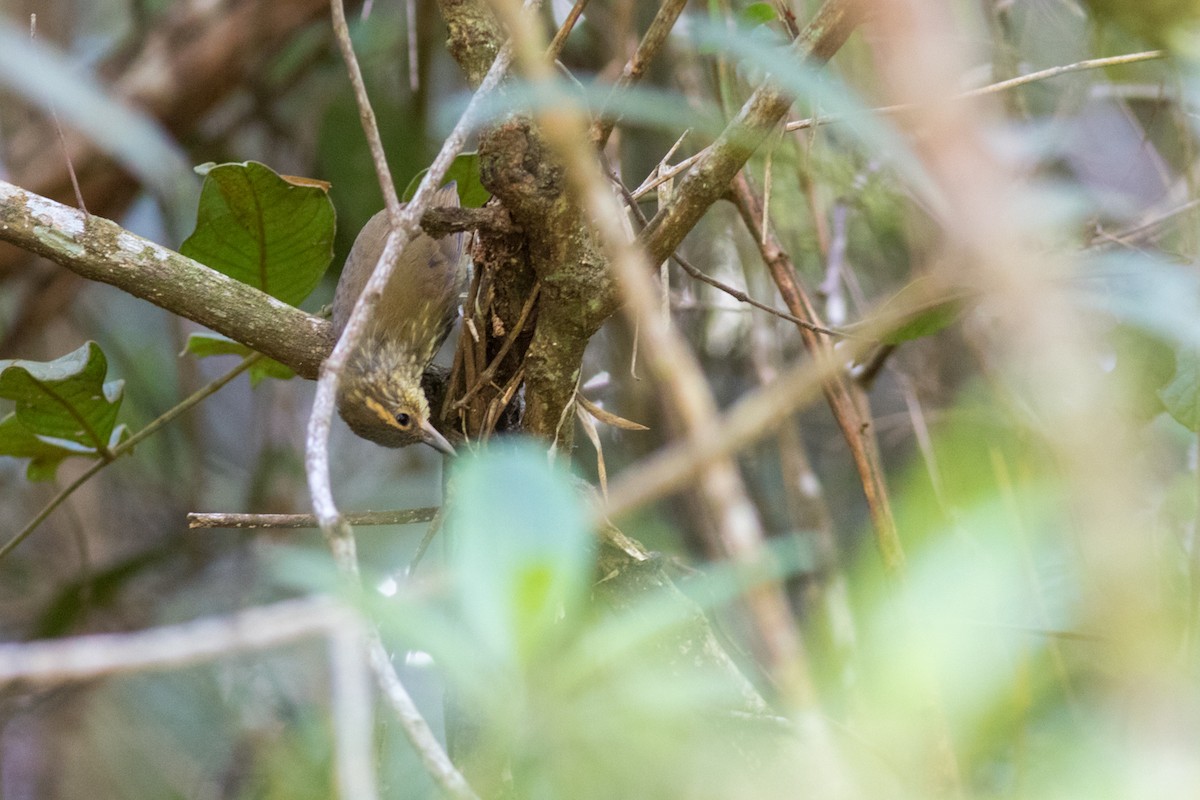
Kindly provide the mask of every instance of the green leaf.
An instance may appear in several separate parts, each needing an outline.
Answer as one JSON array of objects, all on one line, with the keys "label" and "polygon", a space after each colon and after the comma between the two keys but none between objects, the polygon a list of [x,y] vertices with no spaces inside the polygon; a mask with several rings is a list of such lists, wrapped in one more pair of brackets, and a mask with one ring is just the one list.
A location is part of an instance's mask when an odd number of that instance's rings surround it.
[{"label": "green leaf", "polygon": [[16,418],[31,434],[62,440],[96,450],[107,447],[115,426],[123,391],[123,381],[104,382],[108,364],[101,348],[94,342],[88,342],[75,351],[51,362],[15,360],[0,361],[0,397],[16,402]]},{"label": "green leaf", "polygon": [[101,348],[94,342],[88,342],[75,351],[51,362],[0,360],[0,397],[16,402],[15,410],[0,421],[0,455],[30,459],[27,474],[30,480],[50,480],[63,459],[72,455],[96,457],[116,446],[128,436],[126,426],[115,424],[123,395],[123,381],[106,381],[107,363]]},{"label": "green leaf", "polygon": [[1157,335],[1136,325],[1118,324],[1108,334],[1116,360],[1110,375],[1117,389],[1126,400],[1129,410],[1136,420],[1149,420],[1166,410],[1160,393],[1166,385],[1171,382],[1176,370],[1176,346]]},{"label": "green leaf", "polygon": [[[463,207],[475,208],[482,207],[492,195],[483,186],[480,175],[480,160],[477,152],[465,152],[455,158],[446,174],[445,180],[448,184],[451,180],[456,182],[460,202]],[[404,202],[411,201],[429,168],[426,168],[417,173],[407,186],[402,198]]]},{"label": "green leaf", "polygon": [[29,458],[30,462],[27,468],[27,478],[31,481],[45,481],[53,479],[59,465],[66,457],[79,454],[72,449],[40,439],[21,426],[14,411],[0,420],[0,455],[18,458]]},{"label": "green leaf", "polygon": [[[256,351],[240,343],[217,334],[207,333],[191,333],[185,347],[185,351],[200,358],[225,355],[234,355],[245,358]],[[248,370],[251,386],[256,387],[263,379],[270,378],[286,380],[295,376],[294,370],[275,360],[264,358],[252,365]]]},{"label": "green leaf", "polygon": [[1200,350],[1193,347],[1182,347],[1176,353],[1176,366],[1174,376],[1168,384],[1160,390],[1159,394],[1169,414],[1181,424],[1193,432],[1200,431]]},{"label": "green leaf", "polygon": [[905,313],[902,321],[880,340],[885,344],[895,345],[937,333],[957,320],[966,304],[965,298],[960,297],[920,302],[927,292],[925,279],[919,278],[904,287],[880,307],[880,314],[886,317],[890,311],[903,309]]},{"label": "green leaf", "polygon": [[775,21],[778,17],[775,8],[769,2],[754,2],[745,7],[739,14],[739,16],[743,24],[750,26],[765,24]]},{"label": "green leaf", "polygon": [[263,164],[251,162],[201,166],[205,178],[198,211],[196,228],[179,249],[182,253],[244,283],[258,288],[291,305],[300,304],[317,285],[332,259],[336,215],[325,188],[307,181],[285,179]]},{"label": "green leaf", "polygon": [[577,607],[586,595],[593,558],[593,544],[584,510],[567,476],[549,466],[545,451],[527,444],[493,447],[476,458],[463,457],[456,462],[451,486],[456,501],[449,504],[446,526],[464,620],[485,651],[511,666],[529,663],[553,639],[559,617]]}]

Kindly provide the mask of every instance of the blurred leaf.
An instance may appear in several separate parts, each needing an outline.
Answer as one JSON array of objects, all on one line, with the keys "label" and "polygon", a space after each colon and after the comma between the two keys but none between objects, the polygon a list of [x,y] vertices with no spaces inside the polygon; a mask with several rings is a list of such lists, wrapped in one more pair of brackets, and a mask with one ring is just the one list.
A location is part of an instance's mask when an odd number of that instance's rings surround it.
[{"label": "blurred leaf", "polygon": [[585,597],[592,561],[593,542],[580,501],[565,475],[549,467],[545,451],[528,443],[515,446],[494,446],[478,457],[458,459],[451,479],[452,493],[465,502],[451,502],[445,523],[463,615],[475,636],[492,654],[513,667],[527,662],[546,645],[561,614],[574,608]]},{"label": "blurred leaf", "polygon": [[760,37],[746,36],[718,24],[697,25],[698,38],[703,45],[737,59],[742,66],[751,66],[768,75],[785,91],[819,111],[822,116],[837,115],[844,118],[838,122],[838,130],[848,132],[873,159],[885,159],[939,216],[946,207],[945,197],[907,142],[892,125],[860,100],[855,90],[818,65],[799,57],[787,43],[781,42],[773,46]]},{"label": "blurred leaf", "polygon": [[908,310],[909,306],[928,296],[928,279],[919,278],[904,287],[884,303],[880,310],[880,315],[886,317],[890,310],[907,310],[902,322],[880,339],[883,343],[895,345],[934,334],[949,326],[960,317],[966,302],[963,297],[954,297],[946,300],[926,301],[913,310]]},{"label": "blurred leaf", "polygon": [[15,411],[3,421],[0,437],[0,454],[31,458],[29,477],[34,480],[51,479],[58,464],[68,455],[96,456],[119,443],[127,435],[124,426],[116,426],[116,420],[123,395],[123,381],[105,382],[107,360],[96,342],[88,342],[75,351],[51,362],[0,360],[0,397],[17,402]]},{"label": "blurred leaf", "polygon": [[1173,418],[1193,432],[1200,431],[1200,350],[1190,347],[1185,347],[1176,352],[1176,366],[1174,376],[1168,384],[1160,390],[1159,394],[1166,409]]},{"label": "blurred leaf", "polygon": [[[477,152],[467,152],[461,154],[454,159],[445,177],[445,183],[456,181],[460,203],[465,207],[480,208],[490,199],[491,195],[481,182],[480,167],[480,160]],[[421,181],[428,172],[428,167],[413,177],[406,188],[402,198],[404,202],[410,201],[415,194]]]},{"label": "blurred leaf", "polygon": [[1129,32],[1154,47],[1169,47],[1173,45],[1186,48],[1189,43],[1189,32],[1193,30],[1200,15],[1200,6],[1193,0],[1141,0],[1134,2],[1127,0],[1085,0],[1085,4],[1096,21],[1104,25],[1115,25]]},{"label": "blurred leaf", "polygon": [[1149,420],[1165,409],[1160,392],[1171,381],[1176,369],[1176,348],[1159,336],[1133,325],[1119,324],[1109,334],[1117,360],[1112,374],[1118,385],[1118,391],[1123,392],[1130,406],[1130,411],[1137,420]]},{"label": "blurred leaf", "polygon": [[1085,276],[1089,279],[1075,290],[1080,302],[1093,309],[1112,315],[1116,320],[1154,334],[1166,342],[1200,348],[1200,276],[1191,266],[1173,263],[1144,253],[1098,254],[1089,259]]},{"label": "blurred leaf", "polygon": [[742,23],[748,25],[758,25],[770,23],[776,19],[777,15],[774,7],[769,2],[753,2],[739,12],[739,16]]},{"label": "blurred leaf", "polygon": [[327,193],[320,187],[294,185],[261,163],[251,162],[202,166],[205,179],[201,194],[196,229],[180,247],[180,252],[242,282],[262,290],[291,305],[299,305],[317,285],[331,261],[336,216]]},{"label": "blurred leaf", "polygon": [[[624,126],[642,126],[663,130],[675,137],[689,129],[698,136],[716,136],[724,129],[724,120],[711,102],[701,100],[694,104],[688,102],[680,93],[639,85],[628,87],[614,95],[610,84],[585,83],[561,81],[534,86],[515,79],[501,93],[493,93],[482,98],[470,123],[477,128],[516,112],[532,112],[561,109],[565,105],[573,105],[593,113],[599,109],[620,117]],[[468,95],[439,106],[436,120],[439,128],[449,131],[464,111]]]},{"label": "blurred leaf", "polygon": [[[254,353],[252,349],[240,343],[217,334],[200,332],[190,334],[184,351],[200,358],[225,355],[235,355],[243,358]],[[286,380],[295,376],[294,370],[273,359],[263,358],[251,366],[248,371],[252,388],[266,378]]]}]

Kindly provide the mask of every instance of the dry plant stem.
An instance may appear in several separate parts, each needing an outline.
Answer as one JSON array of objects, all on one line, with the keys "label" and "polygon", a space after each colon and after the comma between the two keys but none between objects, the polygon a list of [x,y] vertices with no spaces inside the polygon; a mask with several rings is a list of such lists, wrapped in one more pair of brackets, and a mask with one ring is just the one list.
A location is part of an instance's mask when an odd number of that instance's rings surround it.
[{"label": "dry plant stem", "polygon": [[[824,393],[837,423],[849,447],[865,493],[876,539],[886,569],[893,575],[901,574],[904,564],[904,554],[892,513],[873,425],[860,390],[840,373],[835,373],[825,382]],[[820,319],[807,295],[797,282],[795,267],[774,236],[762,228],[762,203],[741,173],[732,184],[735,203],[770,272],[786,305],[793,314],[820,325]],[[829,359],[832,355],[828,342],[808,328],[797,326],[808,353],[818,360]]]},{"label": "dry plant stem", "polygon": [[678,18],[686,5],[687,0],[662,0],[659,9],[640,42],[637,49],[613,87],[608,100],[598,119],[593,125],[591,133],[599,149],[603,150],[618,119],[607,112],[611,102],[622,90],[640,80],[646,67],[653,59],[665,43]]},{"label": "dry plant stem", "polygon": [[414,573],[426,554],[430,545],[441,529],[444,523],[444,515],[439,513],[433,516],[427,529],[414,552],[406,571],[406,576],[410,576]]},{"label": "dry plant stem", "polygon": [[451,406],[451,410],[458,410],[462,408],[491,380],[518,337],[522,332],[535,305],[540,289],[540,284],[535,283],[534,288],[522,308],[519,317],[502,343],[500,348],[483,371],[478,374],[470,388]]},{"label": "dry plant stem", "polygon": [[[627,238],[622,208],[608,186],[586,134],[585,119],[571,109],[540,113],[540,131],[564,162],[569,183],[599,231],[631,319],[640,326],[646,356],[672,416],[690,441],[700,442],[713,439],[712,420],[718,416],[716,406],[700,368],[682,338],[659,315],[650,263],[643,252]],[[776,582],[750,589],[745,599],[768,669],[787,698],[798,708],[809,709],[815,705],[815,692],[784,594]],[[701,495],[713,515],[718,541],[711,543],[712,549],[747,567],[763,559],[763,537],[757,515],[744,490],[737,467],[726,458],[713,464],[701,474]],[[549,85],[554,79],[552,64],[544,59],[535,22],[512,0],[496,0],[497,9],[512,33],[518,63],[533,85]]]},{"label": "dry plant stem", "polygon": [[86,278],[108,284],[206,326],[288,366],[305,378],[314,378],[331,344],[329,323],[144,238],[132,234],[109,220],[89,215],[0,180],[0,239],[45,257]]},{"label": "dry plant stem", "polygon": [[[187,515],[188,529],[311,529],[320,527],[316,517],[310,514],[259,514],[237,513],[193,513]],[[373,526],[411,524],[431,521],[438,511],[438,507],[424,507],[394,511],[349,513],[344,515],[347,523],[353,526]]]},{"label": "dry plant stem", "polygon": [[61,491],[15,536],[0,549],[1,560],[26,538],[57,508],[94,475],[120,457],[132,451],[136,445],[148,438],[182,414],[217,391],[262,358],[261,354],[253,354],[243,359],[238,366],[200,389],[112,449],[107,458],[99,460]]},{"label": "dry plant stem", "polygon": [[[641,236],[652,263],[660,263],[669,257],[712,204],[725,193],[730,183],[751,155],[783,118],[793,99],[769,81],[751,95],[737,115],[708,150],[702,154],[674,191],[671,202],[658,212]],[[858,24],[858,0],[826,0],[792,46],[794,53],[813,62],[824,63],[838,50]]]},{"label": "dry plant stem", "polygon": [[[373,163],[381,188],[392,227],[399,228],[401,221],[401,207],[386,159],[374,112],[368,98],[362,73],[353,50],[342,0],[330,0],[335,39],[342,54],[354,91],[362,128],[367,139]],[[410,231],[409,236],[416,232]]]}]

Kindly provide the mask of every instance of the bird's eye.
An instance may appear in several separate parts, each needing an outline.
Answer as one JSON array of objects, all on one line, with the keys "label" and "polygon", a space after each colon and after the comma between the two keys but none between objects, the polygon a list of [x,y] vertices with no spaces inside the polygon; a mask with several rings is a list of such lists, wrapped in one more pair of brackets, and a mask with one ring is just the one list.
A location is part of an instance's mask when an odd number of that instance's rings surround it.
[{"label": "bird's eye", "polygon": [[410,427],[411,423],[411,416],[407,413],[402,412],[395,415],[395,419],[398,426],[403,429]]}]

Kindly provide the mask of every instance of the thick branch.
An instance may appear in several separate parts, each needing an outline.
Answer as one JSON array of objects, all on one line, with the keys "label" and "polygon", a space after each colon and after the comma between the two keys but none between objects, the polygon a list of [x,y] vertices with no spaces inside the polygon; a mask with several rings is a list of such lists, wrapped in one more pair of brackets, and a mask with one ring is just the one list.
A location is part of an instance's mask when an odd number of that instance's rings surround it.
[{"label": "thick branch", "polygon": [[288,366],[302,376],[314,379],[332,344],[329,323],[144,238],[132,234],[109,220],[91,216],[0,180],[0,239],[55,261],[83,277],[112,285],[236,340]]},{"label": "thick branch", "polygon": [[485,0],[439,0],[439,7],[449,30],[448,49],[455,60],[464,71],[471,86],[478,87],[503,43],[505,37],[493,12]]}]

